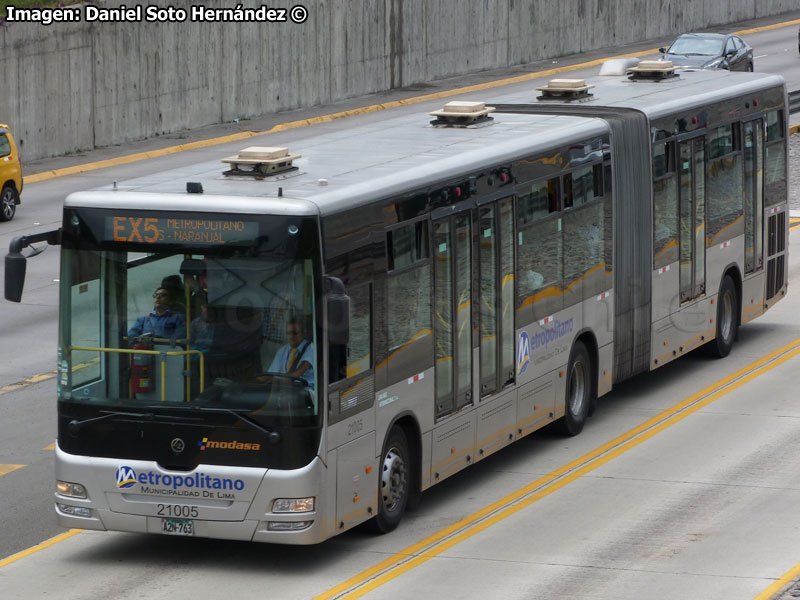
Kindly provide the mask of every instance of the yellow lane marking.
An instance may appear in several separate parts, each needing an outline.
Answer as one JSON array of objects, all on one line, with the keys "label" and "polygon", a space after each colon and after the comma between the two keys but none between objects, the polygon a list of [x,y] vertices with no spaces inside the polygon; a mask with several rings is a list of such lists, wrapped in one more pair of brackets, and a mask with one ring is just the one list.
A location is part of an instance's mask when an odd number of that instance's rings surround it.
[{"label": "yellow lane marking", "polygon": [[18,469],[25,467],[27,465],[17,464],[0,464],[0,476],[2,476],[12,472]]},{"label": "yellow lane marking", "polygon": [[797,577],[800,576],[800,563],[788,571],[780,578],[754,598],[754,600],[769,600],[782,589]]},{"label": "yellow lane marking", "polygon": [[798,227],[800,227],[800,218],[790,218],[790,225],[789,229],[792,230]]},{"label": "yellow lane marking", "polygon": [[35,375],[19,382],[0,387],[0,395],[13,391],[15,391],[26,386],[48,380],[54,378],[58,372],[53,371],[48,373]]},{"label": "yellow lane marking", "polygon": [[742,30],[741,31],[733,32],[737,35],[744,35],[762,32],[776,29],[789,26],[796,25],[800,24],[800,19],[793,20],[765,26]]},{"label": "yellow lane marking", "polygon": [[55,449],[55,442],[52,443],[42,449],[45,450],[54,451]]},{"label": "yellow lane marking", "polygon": [[410,570],[548,495],[624,453],[740,386],[800,354],[799,338],[696,393],[595,450],[544,476],[473,514],[409,547],[318,596],[314,600],[357,598]]},{"label": "yellow lane marking", "polygon": [[37,545],[13,555],[4,559],[0,560],[0,568],[1,568],[19,560],[71,537],[83,531],[85,531],[80,529],[74,529],[49,539]]},{"label": "yellow lane marking", "polygon": [[[424,102],[472,92],[480,91],[555,75],[575,70],[599,65],[612,58],[639,57],[659,52],[657,48],[618,55],[527,74],[433,93],[359,108],[316,117],[278,124],[265,131],[247,131],[129,155],[24,176],[24,185],[61,177],[164,156],[190,150],[209,147],[226,143],[317,124],[327,123],[336,120]],[[800,20],[794,20],[766,26],[743,30],[734,33],[741,35],[761,32],[799,24]],[[791,133],[796,133],[796,127]]]}]

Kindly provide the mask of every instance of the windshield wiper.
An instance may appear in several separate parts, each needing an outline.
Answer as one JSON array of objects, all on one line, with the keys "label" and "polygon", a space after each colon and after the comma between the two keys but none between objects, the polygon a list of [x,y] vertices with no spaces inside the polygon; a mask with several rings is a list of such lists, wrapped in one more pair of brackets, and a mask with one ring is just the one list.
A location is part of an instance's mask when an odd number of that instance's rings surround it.
[{"label": "windshield wiper", "polygon": [[170,409],[200,412],[204,413],[231,414],[246,424],[266,435],[270,443],[275,444],[279,444],[281,437],[277,431],[267,429],[256,422],[230,408],[216,407],[190,406],[181,406],[179,407],[170,407]]},{"label": "windshield wiper", "polygon": [[[127,417],[136,418],[144,420],[153,420],[159,418],[167,418],[163,415],[158,415],[152,412],[142,413],[138,413],[118,411],[101,411],[102,415],[81,420],[73,419],[68,423],[69,430],[71,434],[76,435],[80,432],[81,427],[86,424],[93,423],[115,417]],[[182,417],[169,417],[175,419],[188,421],[197,419]]]}]

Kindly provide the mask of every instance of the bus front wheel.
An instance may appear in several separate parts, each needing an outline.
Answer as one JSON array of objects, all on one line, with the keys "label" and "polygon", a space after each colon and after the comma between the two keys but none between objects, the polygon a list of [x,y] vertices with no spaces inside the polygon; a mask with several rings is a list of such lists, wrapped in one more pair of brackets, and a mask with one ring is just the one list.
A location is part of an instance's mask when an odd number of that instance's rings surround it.
[{"label": "bus front wheel", "polygon": [[592,366],[588,351],[582,342],[578,341],[574,346],[571,353],[567,374],[566,391],[565,414],[562,420],[562,430],[565,435],[572,436],[579,434],[584,426],[593,402],[592,393],[593,388],[592,381]]},{"label": "bus front wheel", "polygon": [[370,522],[371,529],[377,533],[387,533],[395,529],[400,522],[405,512],[411,489],[411,457],[406,435],[402,428],[395,425],[390,431],[384,444],[380,469],[378,508],[377,514]]}]

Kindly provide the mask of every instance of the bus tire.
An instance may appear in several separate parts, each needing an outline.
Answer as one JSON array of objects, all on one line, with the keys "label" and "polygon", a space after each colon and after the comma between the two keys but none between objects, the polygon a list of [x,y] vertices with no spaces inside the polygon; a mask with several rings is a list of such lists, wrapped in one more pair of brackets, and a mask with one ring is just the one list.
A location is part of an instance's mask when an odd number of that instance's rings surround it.
[{"label": "bus tire", "polygon": [[2,187],[2,192],[0,192],[0,221],[9,221],[13,219],[19,199],[17,192],[13,185],[8,184]]},{"label": "bus tire", "polygon": [[717,302],[716,325],[716,338],[706,345],[707,353],[714,357],[723,358],[729,354],[734,344],[737,335],[739,302],[734,283],[730,275],[725,275],[720,286]]},{"label": "bus tire", "polygon": [[403,429],[395,425],[391,429],[384,444],[380,468],[379,478],[378,509],[377,514],[370,522],[371,529],[376,533],[384,534],[394,530],[401,521],[407,506],[411,490],[411,480],[412,466],[407,437]]},{"label": "bus tire", "polygon": [[562,420],[562,431],[565,435],[574,436],[582,431],[589,413],[590,408],[593,403],[593,387],[591,379],[592,369],[591,361],[586,346],[579,341],[574,344],[571,354],[567,373],[565,407],[565,414]]}]

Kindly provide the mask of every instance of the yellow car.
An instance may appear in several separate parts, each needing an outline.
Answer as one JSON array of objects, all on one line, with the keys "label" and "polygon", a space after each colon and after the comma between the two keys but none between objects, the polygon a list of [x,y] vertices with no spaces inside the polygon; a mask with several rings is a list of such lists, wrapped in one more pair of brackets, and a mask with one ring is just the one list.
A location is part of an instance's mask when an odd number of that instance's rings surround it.
[{"label": "yellow car", "polygon": [[0,187],[0,221],[10,221],[15,215],[16,207],[20,202],[20,194],[23,187],[21,162],[18,150],[8,126],[0,123]]}]

